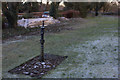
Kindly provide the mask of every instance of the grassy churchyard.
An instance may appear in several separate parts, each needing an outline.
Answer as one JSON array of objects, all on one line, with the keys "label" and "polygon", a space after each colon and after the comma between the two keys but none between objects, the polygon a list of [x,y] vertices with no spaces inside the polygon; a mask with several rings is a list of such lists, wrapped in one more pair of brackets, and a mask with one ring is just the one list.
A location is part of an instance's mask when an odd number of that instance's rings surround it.
[{"label": "grassy churchyard", "polygon": [[[70,30],[61,30],[60,32],[52,33],[45,33],[45,53],[59,55],[64,56],[68,56],[68,58],[66,59],[59,65],[54,69],[53,69],[43,76],[43,78],[118,78],[118,17],[112,16],[100,16],[96,17],[89,17],[82,19],[83,18],[78,19],[78,22],[74,22],[70,23],[75,25],[64,26],[67,28],[73,28]],[[7,41],[5,41],[2,45],[2,71],[3,69],[2,74],[3,78],[30,78],[30,76],[21,75],[8,73],[9,70],[12,69],[17,66],[40,54],[40,34],[37,35],[33,35],[19,36],[18,35],[19,39],[11,39]]]}]

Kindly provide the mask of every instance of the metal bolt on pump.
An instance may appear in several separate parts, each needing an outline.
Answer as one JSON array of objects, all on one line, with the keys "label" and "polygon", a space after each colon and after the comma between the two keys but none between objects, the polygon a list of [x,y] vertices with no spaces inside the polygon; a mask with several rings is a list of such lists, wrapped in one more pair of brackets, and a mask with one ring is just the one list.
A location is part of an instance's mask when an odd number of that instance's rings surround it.
[{"label": "metal bolt on pump", "polygon": [[44,41],[45,43],[44,36],[44,29],[45,29],[44,25],[44,21],[42,22],[41,33],[41,41],[40,39],[41,47],[41,52],[40,61],[44,62]]}]

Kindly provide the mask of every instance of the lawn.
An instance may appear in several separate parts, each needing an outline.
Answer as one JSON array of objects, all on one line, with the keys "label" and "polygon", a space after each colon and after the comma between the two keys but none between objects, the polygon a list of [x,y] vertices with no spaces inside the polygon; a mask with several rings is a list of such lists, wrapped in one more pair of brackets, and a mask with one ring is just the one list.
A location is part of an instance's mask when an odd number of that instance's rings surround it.
[{"label": "lawn", "polygon": [[[45,53],[53,54],[57,55],[68,56],[68,58],[62,62],[59,66],[55,67],[57,68],[50,71],[49,71],[47,75],[43,76],[43,78],[117,78],[118,76],[118,19],[117,17],[109,16],[100,16],[96,17],[89,17],[85,19],[77,19],[80,21],[73,25],[65,26],[73,29],[71,30],[63,30],[59,32],[55,33],[46,33],[45,36]],[[25,36],[22,38],[18,40],[10,41],[3,43],[2,60],[2,66],[3,74],[2,72],[4,78],[30,78],[29,76],[13,74],[8,73],[7,71],[34,57],[40,54],[40,44],[39,39],[40,41],[40,35],[28,35],[30,36]],[[17,36],[20,37],[22,36]]]}]

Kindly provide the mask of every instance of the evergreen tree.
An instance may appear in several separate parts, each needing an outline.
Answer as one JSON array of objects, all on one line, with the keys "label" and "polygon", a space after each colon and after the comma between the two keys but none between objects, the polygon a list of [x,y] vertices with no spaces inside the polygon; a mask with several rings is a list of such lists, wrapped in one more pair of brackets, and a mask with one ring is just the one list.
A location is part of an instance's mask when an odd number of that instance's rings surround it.
[{"label": "evergreen tree", "polygon": [[87,16],[88,10],[88,3],[86,2],[65,2],[66,9],[65,7],[66,10],[72,9],[76,10],[80,12],[80,16],[84,18],[85,17]]},{"label": "evergreen tree", "polygon": [[58,9],[59,3],[57,2],[52,2],[51,5],[50,9],[49,13],[50,11],[50,16],[54,17],[52,18],[57,18],[58,13],[57,15],[58,11]]}]

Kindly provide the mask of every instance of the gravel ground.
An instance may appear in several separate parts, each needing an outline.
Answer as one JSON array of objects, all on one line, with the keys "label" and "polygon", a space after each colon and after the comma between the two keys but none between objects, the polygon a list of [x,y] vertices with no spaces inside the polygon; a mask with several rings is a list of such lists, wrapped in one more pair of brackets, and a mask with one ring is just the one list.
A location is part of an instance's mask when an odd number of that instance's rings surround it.
[{"label": "gravel ground", "polygon": [[15,74],[22,74],[32,76],[30,77],[40,78],[44,75],[48,73],[47,72],[53,69],[58,65],[65,59],[67,58],[67,56],[63,57],[65,56],[61,56],[49,54],[45,54],[44,57],[45,61],[44,59],[44,62],[41,62],[40,60],[40,56],[35,57],[32,59],[20,65],[9,71],[10,73]]}]

